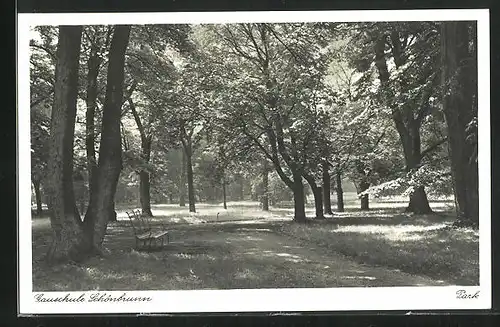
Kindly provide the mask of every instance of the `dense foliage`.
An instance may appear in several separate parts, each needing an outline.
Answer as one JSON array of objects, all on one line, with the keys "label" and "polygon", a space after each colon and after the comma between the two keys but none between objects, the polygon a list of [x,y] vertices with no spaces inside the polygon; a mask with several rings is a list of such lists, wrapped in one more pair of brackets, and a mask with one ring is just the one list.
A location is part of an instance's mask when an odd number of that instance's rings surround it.
[{"label": "dense foliage", "polygon": [[[474,76],[473,66],[461,66],[464,59],[476,58],[474,25],[466,22],[460,40],[445,23],[433,22],[387,23],[312,24],[308,23],[280,24],[158,25],[132,26],[127,36],[121,67],[111,69],[113,41],[122,27],[108,26],[86,26],[82,28],[78,67],[77,97],[72,159],[75,194],[80,216],[92,216],[92,195],[102,182],[97,178],[109,154],[101,151],[112,144],[121,144],[121,152],[107,169],[118,176],[117,184],[109,183],[113,202],[139,202],[144,214],[152,215],[151,203],[188,203],[190,212],[196,212],[195,202],[222,202],[248,200],[260,201],[265,211],[269,206],[293,202],[296,221],[305,221],[305,204],[309,195],[314,199],[317,219],[331,212],[330,194],[336,192],[338,210],[342,211],[342,183],[348,179],[355,185],[363,209],[368,210],[369,196],[401,195],[409,197],[408,211],[423,213],[431,211],[426,197],[458,194],[457,171],[468,168],[457,165],[458,160],[477,160],[477,93],[463,91],[470,73]],[[56,67],[65,50],[58,42],[60,29],[55,27],[36,27],[31,42],[31,94],[32,180],[40,215],[48,159],[51,119],[53,115]],[[467,119],[450,126],[450,114],[454,97],[472,99],[463,106]],[[464,154],[455,152],[461,141],[470,144],[471,150]],[[123,85],[119,93],[113,94],[115,85]],[[120,114],[115,116],[113,106],[118,106]],[[464,208],[465,216],[473,215]]]}]

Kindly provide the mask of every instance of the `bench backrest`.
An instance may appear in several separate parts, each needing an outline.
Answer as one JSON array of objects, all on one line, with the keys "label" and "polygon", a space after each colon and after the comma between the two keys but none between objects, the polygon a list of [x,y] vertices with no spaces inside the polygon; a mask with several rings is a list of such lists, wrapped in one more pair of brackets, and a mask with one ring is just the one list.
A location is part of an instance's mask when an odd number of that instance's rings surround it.
[{"label": "bench backrest", "polygon": [[147,216],[141,214],[140,210],[133,210],[129,212],[128,211],[126,212],[131,223],[135,234],[138,235],[147,232],[151,231],[151,225],[149,220]]}]

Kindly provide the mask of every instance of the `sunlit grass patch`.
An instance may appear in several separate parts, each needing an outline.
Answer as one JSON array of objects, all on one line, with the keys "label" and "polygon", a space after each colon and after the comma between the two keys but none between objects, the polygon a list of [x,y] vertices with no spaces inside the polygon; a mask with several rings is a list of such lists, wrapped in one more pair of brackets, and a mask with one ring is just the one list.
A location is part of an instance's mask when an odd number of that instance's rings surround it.
[{"label": "sunlit grass patch", "polygon": [[417,225],[397,225],[393,226],[389,225],[350,225],[340,226],[329,231],[336,233],[355,233],[376,235],[391,241],[401,241],[422,240],[429,236],[424,232],[438,230],[446,227],[446,224],[440,224],[438,225],[429,226]]},{"label": "sunlit grass patch", "polygon": [[[356,208],[347,208],[346,213],[336,213],[323,220],[311,220],[305,225],[290,222],[294,209],[272,207],[270,212],[262,212],[256,202],[230,203],[227,211],[217,204],[199,204],[196,214],[175,205],[153,205],[152,225],[167,225],[172,241],[162,249],[154,252],[136,251],[132,228],[127,218],[109,224],[104,244],[108,250],[103,257],[94,257],[81,264],[45,265],[43,259],[51,240],[50,222],[40,220],[33,224],[33,278],[35,290],[148,290],[310,287],[425,285],[435,285],[435,279],[457,284],[473,285],[478,283],[478,233],[468,229],[453,229],[448,226],[454,218],[444,211],[434,215],[418,216],[406,214],[399,208],[382,207],[363,212]],[[307,207],[308,218],[314,216],[314,208]],[[403,274],[397,271],[406,272],[414,275]]]},{"label": "sunlit grass patch", "polygon": [[259,275],[249,269],[246,268],[241,271],[237,271],[234,275],[234,278],[237,279],[257,279]]},{"label": "sunlit grass patch", "polygon": [[412,274],[423,275],[461,285],[477,285],[479,276],[479,238],[477,232],[471,229],[454,229],[444,223],[432,225],[407,224],[384,225],[366,224],[358,224],[353,223],[342,225],[332,223],[314,224],[287,224],[282,227],[281,232],[307,243],[316,245],[347,256],[361,263],[388,267]]},{"label": "sunlit grass patch", "polygon": [[[152,223],[177,224],[197,224],[217,222],[226,222],[245,220],[258,220],[281,219],[293,215],[293,209],[285,208],[273,208],[269,211],[262,211],[259,207],[259,203],[250,201],[241,201],[239,202],[228,202],[228,208],[224,209],[221,204],[214,204],[204,203],[196,204],[196,212],[192,213],[185,207],[180,207],[174,204],[162,204],[152,205],[152,209],[153,217],[149,219]],[[130,208],[122,207],[117,212],[117,219],[122,222],[129,221],[125,210],[131,210],[135,208]]]}]

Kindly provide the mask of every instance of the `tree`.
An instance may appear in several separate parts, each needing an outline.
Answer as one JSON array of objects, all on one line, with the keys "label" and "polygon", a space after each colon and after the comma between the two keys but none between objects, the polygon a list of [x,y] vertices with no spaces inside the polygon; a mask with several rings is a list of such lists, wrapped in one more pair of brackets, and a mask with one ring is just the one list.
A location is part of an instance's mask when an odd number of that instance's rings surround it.
[{"label": "tree", "polygon": [[[146,165],[150,162],[153,138],[153,136],[144,126],[139,115],[134,102],[130,96],[128,99],[129,106],[140,133],[141,143],[141,157]],[[150,173],[148,169],[143,168],[139,171],[140,181],[140,198],[142,210],[142,214],[152,217],[153,215],[151,211],[150,184]]]},{"label": "tree", "polygon": [[82,235],[80,226],[81,222],[75,202],[73,187],[73,146],[78,88],[78,73],[82,26],[60,26],[57,46],[54,93],[54,101],[51,116],[51,126],[50,130],[47,181],[48,204],[53,235],[53,241],[48,252],[47,259],[53,262],[68,259],[76,259],[79,254],[79,245]]},{"label": "tree", "polygon": [[186,174],[186,156],[183,148],[181,151],[181,172],[179,175],[179,182],[178,180],[179,186],[179,206],[184,207],[185,207],[186,203],[185,201],[186,193],[186,179],[187,181]]},{"label": "tree", "polygon": [[238,175],[238,168],[245,169],[244,163],[253,160],[249,157],[255,153],[252,143],[246,138],[239,134],[229,127],[225,126],[222,121],[219,122],[216,115],[212,118],[208,133],[209,143],[205,148],[205,152],[211,152],[213,156],[213,164],[212,175],[216,183],[220,185],[222,189],[223,207],[227,210],[227,186],[237,179]]},{"label": "tree", "polygon": [[51,108],[54,98],[54,69],[56,61],[57,35],[58,31],[56,27],[39,26],[32,30],[37,33],[38,38],[30,40],[30,104],[31,142],[31,178],[35,194],[36,206],[36,214],[41,215],[43,211],[43,184],[47,173],[48,151],[48,143],[50,135],[50,124]]},{"label": "tree", "polygon": [[[432,102],[433,96],[437,95],[439,80],[439,35],[436,23],[395,23],[363,24],[359,26],[362,42],[366,46],[358,48],[354,63],[361,70],[365,71],[365,75],[357,84],[374,95],[374,99],[380,104],[388,108],[394,124],[399,136],[405,160],[407,174],[411,175],[421,167],[424,156],[437,146],[444,143],[443,139],[423,150],[422,129],[427,118],[433,111],[437,111],[436,103]],[[424,185],[413,184],[410,191],[410,202],[406,211],[417,213],[426,213],[431,212]],[[372,77],[374,72],[370,67],[371,62],[375,68],[378,76],[376,82]]]},{"label": "tree", "polygon": [[[143,72],[143,68],[136,69],[134,75],[140,76],[138,90],[144,99],[143,106],[148,110],[143,110],[143,117],[151,122],[156,122],[157,128],[150,125],[148,129],[150,134],[154,129],[158,139],[163,146],[167,144],[172,148],[181,148],[183,163],[178,182],[180,205],[184,205],[184,188],[186,180],[182,177],[185,175],[187,180],[188,192],[189,212],[196,212],[193,167],[193,156],[203,136],[207,121],[208,105],[206,101],[210,88],[206,83],[205,72],[210,71],[203,67],[203,56],[195,49],[184,50],[168,47],[161,52],[151,56],[151,61],[147,66],[148,73]],[[143,139],[147,134],[142,132]],[[141,63],[147,62],[142,58]],[[151,117],[158,117],[152,120]]]},{"label": "tree", "polygon": [[442,77],[443,89],[443,111],[446,119],[451,167],[458,219],[460,225],[478,226],[479,222],[478,166],[477,159],[477,104],[477,55],[475,23],[461,21],[459,22],[443,22],[441,27]]},{"label": "tree", "polygon": [[[320,82],[324,71],[323,58],[321,51],[321,41],[314,28],[306,24],[236,24],[232,25],[213,26],[211,30],[220,42],[219,52],[222,47],[227,55],[215,55],[218,60],[223,62],[221,70],[225,71],[226,82],[232,86],[226,95],[227,111],[232,114],[226,116],[226,120],[253,143],[271,163],[283,182],[294,192],[294,220],[304,222],[306,218],[303,179],[307,165],[308,151],[312,151],[312,141],[315,136],[314,126],[317,121],[313,113],[315,109],[311,99],[315,94],[315,88]],[[214,54],[219,49],[213,49]]]},{"label": "tree", "polygon": [[[304,171],[303,176],[309,185],[314,197],[315,207],[315,215],[316,219],[323,219],[325,207],[323,203],[325,196],[323,193],[325,186],[320,183],[325,183],[325,179],[329,182],[329,178],[325,178],[325,173],[323,165],[328,159],[328,132],[330,131],[328,128],[331,122],[331,113],[325,112],[317,112],[315,115],[315,121],[316,135],[311,141],[311,149],[306,160],[308,169]],[[329,203],[329,194],[327,200]]]},{"label": "tree", "polygon": [[262,176],[262,199],[261,197],[262,209],[264,211],[269,211],[269,165],[267,159],[263,159]]},{"label": "tree", "polygon": [[329,170],[329,165],[327,160],[323,160],[321,164],[322,174],[322,183],[323,205],[323,210],[324,214],[328,214],[331,215],[333,214],[331,204],[331,176]]},{"label": "tree", "polygon": [[32,108],[31,115],[31,178],[35,193],[36,205],[36,213],[39,217],[43,213],[42,202],[42,196],[41,185],[46,173],[48,157],[47,145],[50,135],[50,119],[38,110]]},{"label": "tree", "polygon": [[[54,86],[54,70],[57,59],[56,55],[57,41],[57,36],[58,32],[57,28],[50,26],[39,26],[32,29],[38,37],[30,40],[30,98],[30,106],[32,109],[37,108],[44,112],[46,108],[50,108],[53,102]],[[47,110],[48,116],[50,116],[50,110]]]},{"label": "tree", "polygon": [[107,227],[108,222],[114,213],[114,199],[116,188],[122,165],[121,155],[122,151],[120,123],[123,98],[123,92],[125,57],[125,53],[128,43],[130,32],[130,26],[124,25],[115,26],[111,42],[107,80],[106,93],[103,109],[102,128],[98,163],[96,188],[91,197],[84,223],[86,234],[94,251],[100,252]]},{"label": "tree", "polygon": [[[150,162],[153,145],[159,137],[161,133],[158,126],[159,118],[164,112],[164,102],[158,101],[157,97],[161,97],[165,89],[171,90],[175,79],[175,69],[168,55],[175,50],[182,52],[187,51],[189,47],[186,42],[189,29],[188,25],[147,25],[134,27],[131,37],[131,45],[127,53],[127,67],[131,86],[126,97],[126,112],[130,111],[139,132],[141,151],[140,157],[141,163],[138,169],[141,207],[144,215],[152,216],[151,207],[151,175],[153,168]],[[163,150],[167,150],[165,144],[162,144]]]},{"label": "tree", "polygon": [[96,112],[98,108],[98,102],[100,94],[99,75],[105,60],[105,54],[109,47],[113,30],[113,26],[104,27],[98,26],[88,26],[84,28],[84,45],[88,44],[86,65],[86,69],[87,73],[85,77],[86,85],[85,94],[81,96],[85,99],[86,106],[85,123],[85,143],[88,175],[89,203],[96,186],[97,180],[96,138],[100,131],[96,131]]}]

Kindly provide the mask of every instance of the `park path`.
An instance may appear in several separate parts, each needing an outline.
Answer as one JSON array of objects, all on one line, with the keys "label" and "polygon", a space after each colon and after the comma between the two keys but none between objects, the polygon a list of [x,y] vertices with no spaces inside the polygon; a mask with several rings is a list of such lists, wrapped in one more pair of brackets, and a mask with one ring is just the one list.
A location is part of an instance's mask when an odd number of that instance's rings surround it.
[{"label": "park path", "polygon": [[[448,284],[443,281],[439,281],[423,276],[413,275],[385,267],[372,266],[358,263],[343,255],[310,244],[304,245],[294,238],[274,232],[263,225],[235,227],[230,233],[226,231],[206,230],[202,232],[196,231],[193,235],[197,241],[209,242],[214,245],[226,245],[233,259],[237,259],[238,273],[235,277],[248,278],[264,274],[273,270],[284,275],[274,277],[297,281],[297,287],[329,287],[352,286],[442,286]],[[185,236],[188,242],[190,237],[188,232]]]},{"label": "park path", "polygon": [[[107,245],[115,254],[107,261],[96,261],[92,264],[105,275],[121,274],[126,277],[105,277],[111,280],[105,285],[109,289],[123,289],[131,286],[135,289],[213,289],[301,287],[380,287],[403,286],[443,286],[449,284],[424,276],[417,276],[386,267],[361,264],[346,256],[308,242],[304,242],[276,231],[276,221],[243,221],[218,223],[174,224],[170,225],[172,242],[164,251],[140,254],[127,250],[133,243],[133,235],[131,229],[123,223],[110,227]],[[51,228],[47,222],[40,221],[33,224],[34,232]],[[143,270],[137,269],[137,265],[148,265],[147,275],[152,278],[141,281]],[[43,245],[34,248],[38,254],[47,252]]]}]

